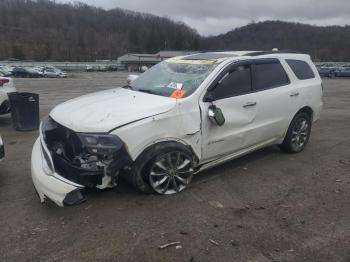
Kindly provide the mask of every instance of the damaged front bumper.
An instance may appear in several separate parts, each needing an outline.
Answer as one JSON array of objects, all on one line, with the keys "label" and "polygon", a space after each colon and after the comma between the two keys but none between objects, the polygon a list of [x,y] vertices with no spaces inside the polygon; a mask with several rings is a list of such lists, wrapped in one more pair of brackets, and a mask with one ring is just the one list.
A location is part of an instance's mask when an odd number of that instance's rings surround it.
[{"label": "damaged front bumper", "polygon": [[33,148],[32,157],[32,178],[36,189],[42,202],[47,198],[51,199],[60,206],[77,204],[83,202],[85,199],[82,193],[83,189],[103,189],[117,186],[117,180],[120,173],[128,169],[132,163],[131,159],[123,142],[116,136],[105,134],[95,134],[77,133],[59,124],[49,117],[42,122],[40,129],[40,135]]},{"label": "damaged front bumper", "polygon": [[33,183],[42,203],[45,201],[45,198],[49,198],[59,206],[70,205],[80,203],[84,201],[85,199],[81,193],[80,190],[84,189],[84,186],[73,182],[68,180],[56,173],[50,170],[47,162],[43,154],[40,142],[40,138],[38,138],[33,147],[32,153],[31,164],[31,172]]}]

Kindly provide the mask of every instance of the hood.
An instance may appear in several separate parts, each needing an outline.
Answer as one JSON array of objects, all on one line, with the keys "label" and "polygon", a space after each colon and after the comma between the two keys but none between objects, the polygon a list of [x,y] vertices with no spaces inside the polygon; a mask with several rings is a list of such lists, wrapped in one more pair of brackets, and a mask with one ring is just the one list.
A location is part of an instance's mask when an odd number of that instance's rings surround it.
[{"label": "hood", "polygon": [[57,106],[51,111],[50,116],[58,123],[76,132],[102,133],[106,133],[120,126],[145,118],[166,112],[172,109],[176,104],[176,99],[160,96],[119,88],[109,90],[90,94],[65,102]]}]

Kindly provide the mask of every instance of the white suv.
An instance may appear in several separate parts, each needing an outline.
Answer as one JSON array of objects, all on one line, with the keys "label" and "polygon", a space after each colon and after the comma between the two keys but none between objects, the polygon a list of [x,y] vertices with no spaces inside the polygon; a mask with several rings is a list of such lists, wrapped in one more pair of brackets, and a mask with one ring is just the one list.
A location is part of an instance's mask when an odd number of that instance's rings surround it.
[{"label": "white suv", "polygon": [[122,175],[141,191],[163,194],[172,194],[184,190],[190,183],[195,173],[269,145],[278,144],[285,152],[296,153],[302,151],[309,140],[312,123],[319,119],[322,106],[322,83],[316,68],[308,55],[277,52],[211,52],[173,58],[162,62],[153,67],[123,88],[117,88],[84,96],[64,103],[54,108],[49,117],[41,123],[40,136],[34,146],[32,156],[32,176],[34,184],[43,202],[46,196],[61,206],[75,204],[84,200],[83,188],[104,188],[116,186],[118,176]]},{"label": "white suv", "polygon": [[16,89],[14,85],[13,79],[8,77],[2,77],[0,74],[0,115],[6,114],[10,113],[10,105],[8,97],[8,94],[16,92]]}]

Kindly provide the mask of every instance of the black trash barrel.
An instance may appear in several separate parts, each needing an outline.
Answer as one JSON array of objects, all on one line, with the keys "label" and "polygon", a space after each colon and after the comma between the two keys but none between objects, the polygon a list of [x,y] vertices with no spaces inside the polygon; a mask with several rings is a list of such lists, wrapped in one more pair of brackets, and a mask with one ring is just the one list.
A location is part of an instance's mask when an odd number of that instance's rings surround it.
[{"label": "black trash barrel", "polygon": [[9,98],[11,110],[12,118],[14,126],[17,131],[28,131],[37,130],[39,127],[39,95],[34,93],[28,93],[25,92],[21,93],[15,93],[9,94]]}]

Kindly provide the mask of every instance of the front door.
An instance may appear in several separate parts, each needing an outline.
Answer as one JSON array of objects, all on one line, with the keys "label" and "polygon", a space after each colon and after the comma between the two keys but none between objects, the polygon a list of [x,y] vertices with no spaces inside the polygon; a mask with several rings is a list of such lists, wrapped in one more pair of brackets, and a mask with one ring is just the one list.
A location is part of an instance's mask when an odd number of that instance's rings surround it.
[{"label": "front door", "polygon": [[[243,62],[245,63],[236,64],[224,71],[209,92],[212,102],[201,102],[200,105],[202,113],[202,149],[203,161],[213,160],[225,155],[235,152],[252,145],[253,139],[256,135],[257,130],[253,128],[257,112],[256,94],[252,91],[251,62]],[[213,105],[220,108],[225,118],[225,125],[219,126],[212,121],[208,116],[209,107]]]}]

